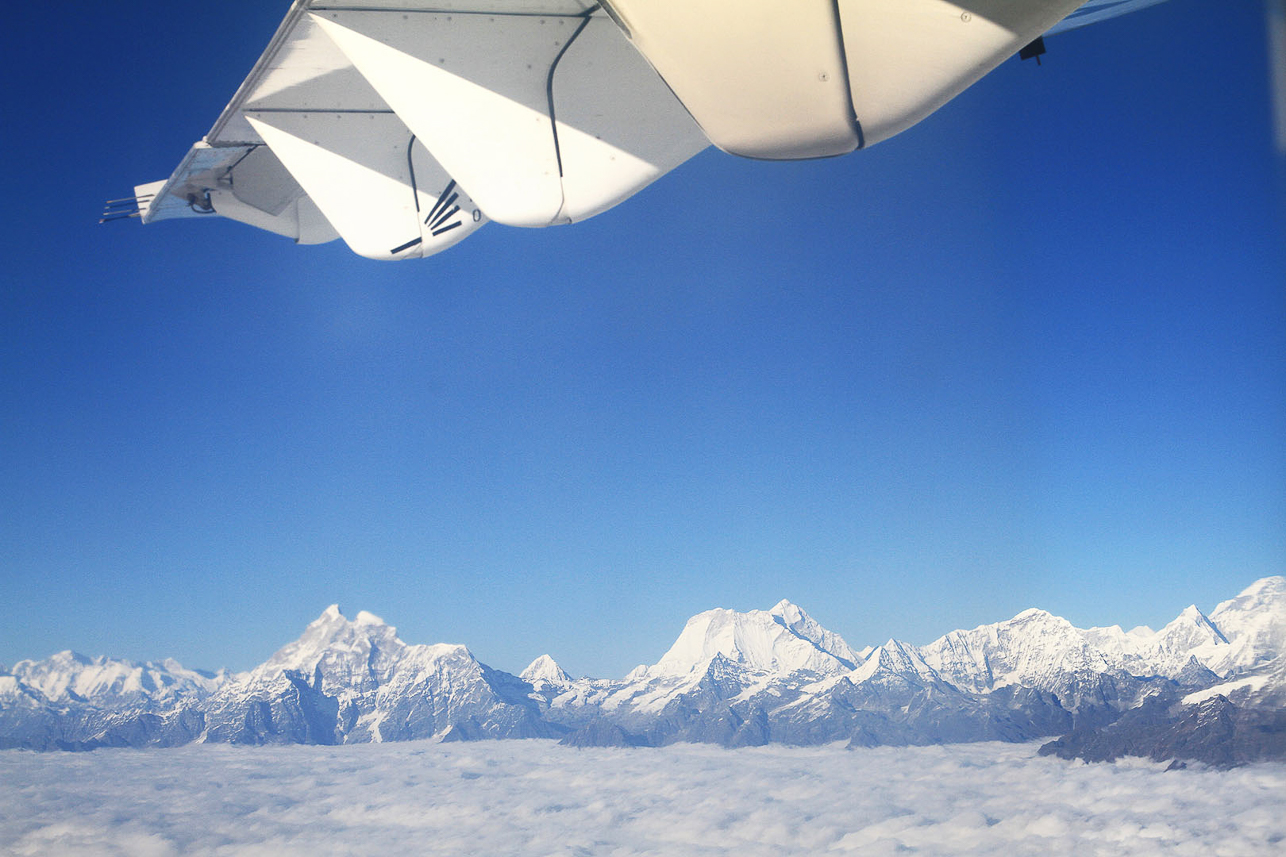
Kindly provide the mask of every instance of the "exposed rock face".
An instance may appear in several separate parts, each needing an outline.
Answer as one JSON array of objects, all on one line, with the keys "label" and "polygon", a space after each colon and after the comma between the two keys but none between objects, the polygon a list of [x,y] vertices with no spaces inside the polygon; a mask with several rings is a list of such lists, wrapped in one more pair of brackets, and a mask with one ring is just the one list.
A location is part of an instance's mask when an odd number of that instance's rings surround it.
[{"label": "exposed rock face", "polygon": [[586,724],[562,739],[559,743],[566,746],[581,747],[631,747],[646,746],[647,742],[645,738],[627,732],[619,726],[604,719],[596,719]]},{"label": "exposed rock face", "polygon": [[691,618],[663,658],[618,680],[574,679],[545,654],[517,676],[483,665],[461,644],[408,645],[381,619],[363,611],[350,621],[334,605],[259,667],[240,675],[193,672],[172,661],[142,664],[61,653],[43,661],[24,661],[0,676],[0,748],[85,749],[107,746],[169,746],[192,742],[332,744],[422,739],[561,738],[572,746],[654,746],[682,741],[747,746],[776,742],[803,745],[842,741],[854,746],[922,744],[988,740],[1019,741],[1062,734],[1043,751],[1071,758],[1108,759],[1128,754],[1229,764],[1283,756],[1286,731],[1286,579],[1268,577],[1206,614],[1191,606],[1162,629],[1079,628],[1042,610],[1028,610],[1007,621],[951,633],[923,647],[894,640],[859,651],[786,600],[765,611],[710,610]]},{"label": "exposed rock face", "polygon": [[1093,728],[1074,728],[1068,735],[1042,746],[1040,754],[1093,761],[1111,761],[1126,755],[1150,757],[1155,760],[1198,761],[1224,769],[1249,762],[1286,759],[1286,708],[1241,708],[1220,694],[1193,705],[1171,706],[1164,700],[1153,700],[1126,712],[1109,725]]}]

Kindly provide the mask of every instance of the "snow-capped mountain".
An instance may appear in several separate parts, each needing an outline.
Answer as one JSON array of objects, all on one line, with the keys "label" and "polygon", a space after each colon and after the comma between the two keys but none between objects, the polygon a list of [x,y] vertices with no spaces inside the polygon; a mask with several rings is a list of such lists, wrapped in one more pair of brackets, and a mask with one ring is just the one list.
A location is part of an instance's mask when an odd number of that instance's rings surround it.
[{"label": "snow-capped mountain", "polygon": [[333,604],[295,641],[283,647],[262,665],[224,685],[204,703],[205,728],[198,741],[243,743],[348,743],[440,737],[466,738],[551,737],[555,734],[541,718],[536,701],[528,697],[530,684],[478,662],[465,646],[452,644],[408,645],[398,638],[395,628],[365,610],[349,621]]},{"label": "snow-capped mountain", "polygon": [[63,651],[41,661],[21,660],[10,671],[15,692],[18,684],[53,703],[117,706],[135,703],[152,706],[208,696],[227,680],[227,673],[212,674],[186,669],[172,658],[156,663],[138,663],[101,657],[89,658],[70,651]]},{"label": "snow-capped mountain", "polygon": [[40,661],[20,660],[7,674],[0,675],[0,748],[12,747],[77,749],[89,746],[129,746],[141,744],[180,744],[190,742],[200,730],[200,721],[187,715],[188,709],[200,705],[230,679],[226,672],[208,673],[186,669],[173,660],[143,663],[99,657],[89,658],[66,650]]},{"label": "snow-capped mountain", "polygon": [[538,691],[548,689],[561,689],[570,686],[574,680],[547,653],[536,658],[519,676],[522,680],[530,684]]},{"label": "snow-capped mountain", "polygon": [[1195,655],[1220,676],[1251,669],[1286,654],[1286,577],[1275,576],[1262,579],[1248,587],[1236,597],[1219,604],[1209,616],[1229,644],[1227,649],[1212,647],[1204,648]]},{"label": "snow-capped mountain", "polygon": [[1086,629],[1083,634],[1087,642],[1099,650],[1119,668],[1138,674],[1153,673],[1173,678],[1190,671],[1193,660],[1203,665],[1203,660],[1217,659],[1228,646],[1228,641],[1207,616],[1192,604],[1158,632],[1144,627],[1124,633],[1119,626]]},{"label": "snow-capped mountain", "polygon": [[754,610],[744,613],[723,609],[705,611],[689,619],[678,639],[658,662],[646,671],[652,677],[688,675],[705,669],[714,657],[720,656],[745,669],[758,672],[791,673],[802,670],[824,675],[852,670],[861,659],[838,635],[823,628],[797,606],[784,599],[768,611]]},{"label": "snow-capped mountain", "polygon": [[1008,621],[978,627],[968,631],[954,631],[920,649],[924,662],[959,689],[980,693],[1011,685],[1031,686],[1047,690],[1059,690],[1079,681],[1110,672],[1117,666],[1103,651],[1092,644],[1069,621],[1037,609],[1028,609]]},{"label": "snow-capped mountain", "polygon": [[762,611],[709,610],[690,618],[658,662],[637,668],[621,679],[574,679],[548,655],[540,655],[518,676],[492,669],[459,644],[407,644],[381,618],[362,611],[350,620],[334,604],[261,665],[241,675],[198,673],[171,661],[143,664],[62,653],[0,672],[0,747],[61,748],[168,745],[196,742],[265,743],[330,743],[560,736],[570,744],[636,746],[695,740],[730,745],[845,741],[858,745],[1025,739],[1069,733],[1054,752],[1091,755],[1127,746],[1132,735],[1164,743],[1181,732],[1185,748],[1218,745],[1210,723],[1243,723],[1237,759],[1255,757],[1248,740],[1266,712],[1286,705],[1286,578],[1260,580],[1207,615],[1190,606],[1162,629],[1080,628],[1043,610],[1029,609],[1006,621],[952,632],[922,647],[894,639],[858,651],[788,600]]},{"label": "snow-capped mountain", "polygon": [[379,617],[361,610],[351,622],[341,614],[338,605],[332,604],[314,621],[307,626],[299,638],[283,647],[249,675],[246,680],[261,680],[289,671],[319,677],[325,688],[347,693],[372,691],[387,683],[398,663],[405,654],[407,647],[397,636],[396,628],[385,623]]}]

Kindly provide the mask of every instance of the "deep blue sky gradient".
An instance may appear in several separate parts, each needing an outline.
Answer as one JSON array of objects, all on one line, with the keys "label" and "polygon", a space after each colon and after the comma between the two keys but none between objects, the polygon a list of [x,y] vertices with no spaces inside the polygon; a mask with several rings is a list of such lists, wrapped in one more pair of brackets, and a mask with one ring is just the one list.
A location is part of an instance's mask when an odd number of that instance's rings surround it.
[{"label": "deep blue sky gradient", "polygon": [[419,263],[369,263],[337,243],[309,249],[229,221],[95,224],[101,202],[168,173],[212,123],[268,41],[287,3],[22,5],[0,35],[4,93],[0,333],[0,664],[62,650],[244,670],[263,660],[331,602],[384,615],[411,642],[466,642],[485,662],[514,671],[547,650],[575,674],[615,675],[660,657],[689,615],[709,607],[764,608],[787,596],[859,647],[895,636],[916,643],[1039,605],[1081,624],[1163,624],[1194,600],[1206,610],[1260,576],[1286,572],[1286,265],[1282,162],[1271,146],[1262,6],[1246,1],[1177,0],[1051,40],[1042,66],[1012,60],[918,127],[870,150],[830,161],[767,165],[708,151],[619,208],[579,225],[530,232],[491,225],[450,251]]}]

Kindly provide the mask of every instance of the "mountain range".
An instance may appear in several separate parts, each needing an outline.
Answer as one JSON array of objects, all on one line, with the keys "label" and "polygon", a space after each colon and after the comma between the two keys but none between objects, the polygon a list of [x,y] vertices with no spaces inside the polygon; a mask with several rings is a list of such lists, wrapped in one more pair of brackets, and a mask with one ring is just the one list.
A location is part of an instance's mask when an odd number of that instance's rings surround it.
[{"label": "mountain range", "polygon": [[174,661],[138,663],[66,652],[0,669],[0,747],[45,750],[179,745],[194,742],[249,744],[330,744],[428,739],[555,738],[574,746],[655,746],[681,741],[740,746],[770,743],[872,746],[1053,738],[1041,752],[1097,760],[1133,755],[1225,765],[1286,756],[1286,577],[1262,578],[1206,615],[1192,605],[1162,629],[1076,628],[1066,620],[1034,608],[1003,622],[955,631],[921,647],[893,639],[857,650],[788,600],[762,611],[709,610],[690,618],[672,646],[655,664],[639,666],[621,679],[573,678],[545,654],[517,676],[483,665],[463,644],[405,644],[392,626],[366,611],[347,619],[334,604],[264,663],[245,673],[191,671]]}]

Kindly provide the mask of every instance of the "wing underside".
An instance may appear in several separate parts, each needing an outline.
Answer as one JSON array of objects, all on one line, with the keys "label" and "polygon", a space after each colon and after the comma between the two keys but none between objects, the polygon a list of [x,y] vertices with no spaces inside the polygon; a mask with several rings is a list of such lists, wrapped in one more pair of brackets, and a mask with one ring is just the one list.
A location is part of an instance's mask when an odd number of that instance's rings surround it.
[{"label": "wing underside", "polygon": [[743,0],[695,3],[671,0],[296,0],[260,59],[203,141],[196,143],[168,180],[139,186],[120,212],[135,213],[146,223],[175,218],[221,215],[310,244],[341,238],[357,253],[375,259],[421,258],[449,247],[491,220],[525,228],[575,222],[609,209],[713,143],[734,154],[768,159],[838,155],[894,135],[935,110],[1036,36],[1098,21],[1163,0],[896,0]]},{"label": "wing underside", "polygon": [[668,88],[597,5],[573,0],[397,0],[396,5],[364,0],[337,5],[301,0],[295,3],[259,62],[204,140],[196,145],[168,181],[135,188],[143,222],[216,213],[311,244],[341,236],[356,253],[376,259],[416,258],[446,249],[490,220],[517,226],[542,226],[577,221],[612,207],[710,144]]}]

